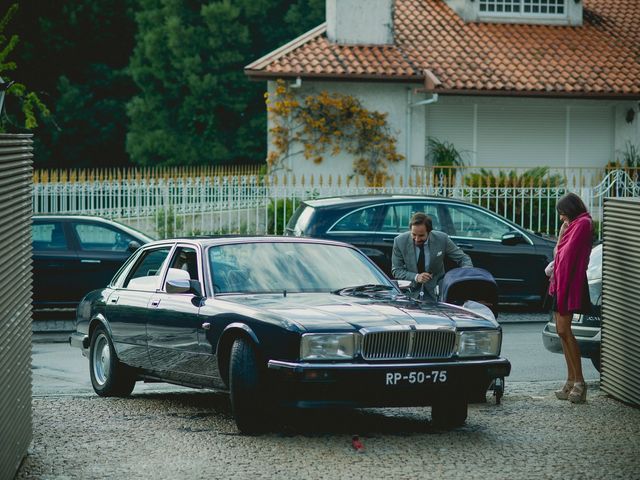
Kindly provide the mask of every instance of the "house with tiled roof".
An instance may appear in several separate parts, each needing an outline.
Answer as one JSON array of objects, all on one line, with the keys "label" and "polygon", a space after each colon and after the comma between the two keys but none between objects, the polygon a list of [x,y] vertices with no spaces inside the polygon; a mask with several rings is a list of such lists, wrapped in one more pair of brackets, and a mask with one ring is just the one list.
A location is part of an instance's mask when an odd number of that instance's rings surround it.
[{"label": "house with tiled roof", "polygon": [[[391,173],[407,176],[416,168],[429,166],[428,138],[451,142],[463,155],[468,165],[492,167],[602,167],[618,158],[628,145],[640,145],[640,0],[327,0],[325,23],[247,66],[244,71],[252,80],[265,80],[270,93],[281,78],[302,95],[324,91],[354,95],[368,109],[386,113],[391,130],[397,139],[397,149],[407,159],[391,167]],[[288,167],[297,172],[338,173],[347,175],[353,172],[348,155],[341,153],[316,165],[301,157],[289,159]]]}]

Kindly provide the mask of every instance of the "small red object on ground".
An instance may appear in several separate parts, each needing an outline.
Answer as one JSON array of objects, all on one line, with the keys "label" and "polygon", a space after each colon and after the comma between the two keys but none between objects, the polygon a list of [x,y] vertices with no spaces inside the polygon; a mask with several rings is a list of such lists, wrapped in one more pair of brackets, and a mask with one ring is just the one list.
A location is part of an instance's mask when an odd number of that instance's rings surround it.
[{"label": "small red object on ground", "polygon": [[358,435],[354,435],[352,438],[352,445],[355,450],[359,453],[363,453],[365,449],[363,444],[360,440]]}]

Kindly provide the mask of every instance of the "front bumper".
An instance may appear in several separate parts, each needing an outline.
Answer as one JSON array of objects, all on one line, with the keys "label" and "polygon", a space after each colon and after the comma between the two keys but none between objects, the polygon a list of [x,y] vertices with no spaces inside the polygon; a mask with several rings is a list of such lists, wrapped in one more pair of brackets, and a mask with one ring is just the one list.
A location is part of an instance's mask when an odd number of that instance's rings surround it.
[{"label": "front bumper", "polygon": [[[600,355],[601,337],[601,328],[597,327],[592,327],[582,326],[578,324],[572,324],[572,331],[576,339],[580,349],[581,357],[588,358]],[[543,345],[549,352],[559,353],[563,353],[561,342],[554,323],[548,322],[545,326],[542,333]]]},{"label": "front bumper", "polygon": [[492,381],[509,375],[511,367],[509,361],[503,358],[440,362],[360,364],[354,363],[302,363],[271,360],[267,363],[269,376],[275,387],[272,391],[278,402],[287,405],[299,407],[337,406],[354,407],[414,406],[432,405],[434,401],[454,395],[460,395],[470,400],[477,397],[480,392],[484,394]]}]

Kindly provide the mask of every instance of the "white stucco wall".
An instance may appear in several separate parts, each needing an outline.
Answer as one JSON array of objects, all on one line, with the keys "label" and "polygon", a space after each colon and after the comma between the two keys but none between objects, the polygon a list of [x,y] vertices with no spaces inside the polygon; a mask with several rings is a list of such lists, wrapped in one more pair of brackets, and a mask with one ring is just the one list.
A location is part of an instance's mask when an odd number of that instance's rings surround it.
[{"label": "white stucco wall", "polygon": [[[422,85],[395,84],[368,82],[321,82],[303,81],[298,93],[302,96],[323,91],[336,91],[357,97],[367,109],[387,113],[391,132],[397,139],[398,152],[408,157],[408,161],[389,166],[389,173],[407,178],[412,165],[419,166],[427,165],[426,154],[427,137],[431,136],[451,142],[462,152],[468,165],[492,167],[531,167],[538,166],[603,168],[608,162],[619,158],[627,142],[640,146],[640,118],[637,101],[495,97],[441,96],[435,104],[407,107],[431,96],[425,94],[414,94],[412,90]],[[349,155],[342,153],[334,157],[329,152],[322,163],[318,165],[300,155],[287,161],[286,167],[297,175],[347,176],[353,174],[353,160]],[[624,118],[631,107],[636,113],[634,121],[628,124]],[[269,82],[269,90],[273,92],[274,82]],[[407,125],[412,130],[407,135]]]},{"label": "white stucco wall", "polygon": [[465,159],[469,165],[506,167],[523,166],[580,167],[602,167],[617,157],[627,141],[637,144],[640,138],[637,118],[629,125],[625,120],[627,109],[637,107],[636,102],[603,100],[490,97],[441,97],[439,102],[428,108],[426,115],[426,135],[451,142],[465,154]]}]

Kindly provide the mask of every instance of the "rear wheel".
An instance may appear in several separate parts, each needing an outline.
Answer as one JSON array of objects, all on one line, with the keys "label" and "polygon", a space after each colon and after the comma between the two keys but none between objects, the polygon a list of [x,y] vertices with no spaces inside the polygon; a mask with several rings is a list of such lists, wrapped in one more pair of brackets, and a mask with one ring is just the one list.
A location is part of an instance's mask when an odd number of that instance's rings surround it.
[{"label": "rear wheel", "polygon": [[242,433],[251,434],[262,432],[266,427],[267,400],[262,383],[262,378],[257,358],[257,353],[253,343],[241,336],[234,341],[231,351],[229,378],[230,393],[232,410],[237,427]]},{"label": "rear wheel", "polygon": [[437,400],[432,406],[432,424],[439,428],[455,428],[464,425],[467,418],[468,402],[466,399],[450,398],[446,398]]},{"label": "rear wheel", "polygon": [[90,346],[90,375],[93,388],[96,393],[101,396],[128,396],[132,391],[135,385],[135,373],[131,368],[121,363],[118,359],[112,342],[104,327],[98,327],[93,333]]}]

